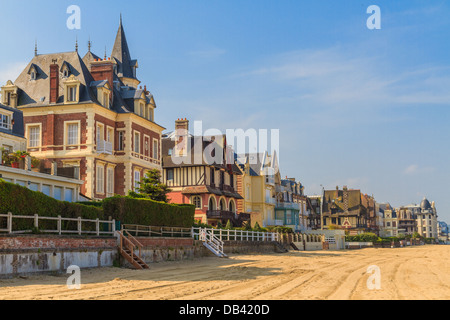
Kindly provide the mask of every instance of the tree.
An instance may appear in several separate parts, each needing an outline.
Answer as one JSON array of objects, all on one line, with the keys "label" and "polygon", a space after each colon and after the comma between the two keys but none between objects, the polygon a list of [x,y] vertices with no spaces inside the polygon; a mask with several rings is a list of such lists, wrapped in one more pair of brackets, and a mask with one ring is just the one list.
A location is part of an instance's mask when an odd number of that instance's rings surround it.
[{"label": "tree", "polygon": [[[143,196],[151,199],[157,201],[168,203],[167,194],[172,191],[165,184],[161,183],[161,175],[160,170],[154,169],[147,172],[143,179],[139,182],[140,188],[139,186],[138,192]],[[129,192],[129,195],[133,195],[133,192]]]},{"label": "tree", "polygon": [[228,220],[226,225],[225,228],[227,230],[232,230],[232,225],[230,220]]}]

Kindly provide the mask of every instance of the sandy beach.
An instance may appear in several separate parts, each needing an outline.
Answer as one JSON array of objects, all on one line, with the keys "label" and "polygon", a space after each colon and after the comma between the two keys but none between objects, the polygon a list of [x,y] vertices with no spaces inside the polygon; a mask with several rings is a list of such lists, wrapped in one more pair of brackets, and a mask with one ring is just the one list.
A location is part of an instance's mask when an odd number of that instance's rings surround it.
[{"label": "sandy beach", "polygon": [[[345,251],[291,252],[283,254],[245,255],[233,255],[226,259],[211,257],[181,262],[166,262],[151,265],[151,269],[142,271],[118,268],[87,269],[81,271],[81,290],[67,289],[66,281],[69,275],[42,275],[0,280],[0,298],[26,300],[38,299],[49,300],[83,299],[124,300],[250,300],[309,300],[316,299],[373,300],[450,299],[450,265],[449,260],[450,246],[422,246],[392,249],[368,249]],[[367,268],[372,265],[378,266],[381,273],[381,288],[377,290],[369,290],[367,284],[368,277]]]}]

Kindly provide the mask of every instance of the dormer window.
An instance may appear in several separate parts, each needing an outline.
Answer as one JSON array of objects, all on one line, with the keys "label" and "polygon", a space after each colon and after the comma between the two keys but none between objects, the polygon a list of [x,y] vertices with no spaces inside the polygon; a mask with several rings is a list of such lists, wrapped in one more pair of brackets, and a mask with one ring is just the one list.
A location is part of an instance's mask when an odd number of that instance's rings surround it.
[{"label": "dormer window", "polygon": [[2,103],[10,107],[16,108],[17,107],[18,87],[16,86],[9,80],[6,85],[1,88],[1,94],[2,98],[1,103]]},{"label": "dormer window", "polygon": [[110,106],[110,96],[109,92],[104,92],[103,95],[103,103],[104,107],[109,108]]},{"label": "dormer window", "polygon": [[70,66],[65,60],[61,67],[60,71],[63,75],[63,78],[69,78],[69,77],[71,74],[70,70],[71,70]]},{"label": "dormer window", "polygon": [[30,76],[30,81],[33,81],[37,79],[38,71],[38,69],[36,65],[35,64],[31,64],[30,69],[29,67],[28,73]]},{"label": "dormer window", "polygon": [[69,86],[67,89],[68,96],[67,99],[68,102],[76,102],[77,100],[77,87],[75,86]]},{"label": "dormer window", "polygon": [[112,94],[112,90],[110,85],[108,81],[106,80],[101,80],[97,81],[94,81],[90,83],[91,88],[95,88],[94,90],[96,91],[98,103],[105,107],[109,109],[111,106]]},{"label": "dormer window", "polygon": [[64,83],[64,95],[65,99],[64,100],[65,103],[78,103],[79,101],[80,81],[76,79],[74,75],[71,75]]}]

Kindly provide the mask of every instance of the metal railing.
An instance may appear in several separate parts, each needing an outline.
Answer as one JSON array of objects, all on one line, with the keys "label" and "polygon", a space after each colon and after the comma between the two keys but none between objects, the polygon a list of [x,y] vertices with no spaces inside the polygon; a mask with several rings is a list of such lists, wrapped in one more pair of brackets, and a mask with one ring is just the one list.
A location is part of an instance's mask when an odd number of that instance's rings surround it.
[{"label": "metal railing", "polygon": [[[115,219],[105,221],[97,219],[82,219],[81,217],[75,218],[62,218],[61,216],[55,217],[44,217],[37,215],[30,216],[14,215],[11,213],[6,214],[0,214],[0,218],[6,218],[6,229],[0,229],[0,232],[6,232],[10,234],[22,234],[31,233],[35,230],[13,230],[13,219],[32,219],[34,222],[33,227],[40,232],[45,233],[56,233],[60,235],[65,234],[76,234],[80,235],[89,234],[93,234],[98,236],[103,235],[109,235],[113,236],[115,232]],[[43,230],[39,229],[39,220],[53,221],[57,221],[57,230]],[[77,230],[68,230],[63,228],[63,222],[76,222]],[[95,231],[91,231],[83,230],[83,223],[95,223]],[[100,227],[101,224],[106,224],[108,231],[102,231]]]}]

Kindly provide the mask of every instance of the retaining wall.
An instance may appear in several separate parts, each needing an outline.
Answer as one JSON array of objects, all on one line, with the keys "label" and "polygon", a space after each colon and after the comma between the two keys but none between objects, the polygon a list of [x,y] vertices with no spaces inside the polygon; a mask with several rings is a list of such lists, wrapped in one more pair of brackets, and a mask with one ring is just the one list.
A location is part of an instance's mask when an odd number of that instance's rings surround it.
[{"label": "retaining wall", "polygon": [[92,237],[37,235],[32,235],[12,236],[6,235],[0,237],[0,277],[4,278],[29,274],[52,272],[55,273],[65,273],[69,266],[74,265],[84,268],[111,267],[117,258],[117,238]]}]

